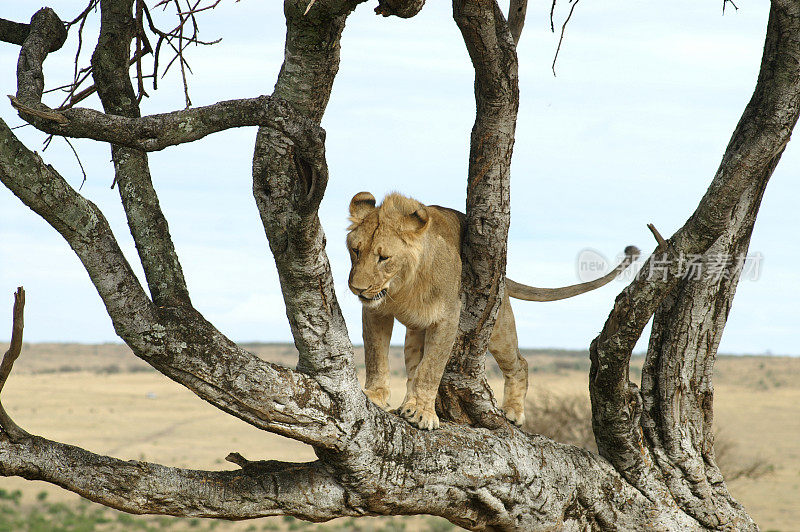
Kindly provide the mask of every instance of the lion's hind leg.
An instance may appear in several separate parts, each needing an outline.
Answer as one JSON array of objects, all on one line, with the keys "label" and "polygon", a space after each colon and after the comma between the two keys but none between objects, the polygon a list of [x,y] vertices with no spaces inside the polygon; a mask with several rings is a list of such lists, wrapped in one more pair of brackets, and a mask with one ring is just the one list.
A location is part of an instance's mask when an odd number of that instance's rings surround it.
[{"label": "lion's hind leg", "polygon": [[415,374],[424,352],[425,333],[425,329],[415,329],[407,328],[404,346],[404,354],[407,379],[407,389],[405,398],[401,404],[406,405],[411,403],[415,403],[414,390]]},{"label": "lion's hind leg", "polygon": [[528,363],[519,353],[516,328],[513,314],[507,295],[503,301],[499,310],[496,323],[489,344],[489,350],[497,362],[504,376],[504,389],[503,410],[507,418],[516,425],[521,426],[525,419],[524,408],[528,385]]}]

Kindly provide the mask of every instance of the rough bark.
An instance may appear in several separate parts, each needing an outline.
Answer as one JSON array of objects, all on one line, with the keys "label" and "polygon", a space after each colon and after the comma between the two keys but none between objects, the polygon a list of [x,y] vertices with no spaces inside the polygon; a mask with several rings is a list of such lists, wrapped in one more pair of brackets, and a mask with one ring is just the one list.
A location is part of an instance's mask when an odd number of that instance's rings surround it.
[{"label": "rough bark", "polygon": [[32,108],[15,99],[11,102],[18,110],[21,117],[42,131],[56,135],[75,138],[86,138],[145,151],[158,151],[168,147],[198,140],[210,134],[234,128],[260,125],[265,122],[267,109],[270,99],[269,95],[254,98],[223,101],[208,106],[192,108],[138,118],[108,114],[85,108],[73,108],[55,111],[43,105]]},{"label": "rough bark", "polygon": [[375,9],[375,13],[386,17],[394,15],[403,18],[410,18],[416,15],[422,8],[425,0],[379,0],[378,5]]},{"label": "rough bark", "polygon": [[510,31],[516,45],[519,42],[525,21],[527,9],[527,0],[510,0],[509,9],[508,22]]},{"label": "rough bark", "polygon": [[462,34],[475,71],[476,120],[471,133],[467,184],[466,225],[462,255],[462,312],[452,357],[442,380],[439,405],[444,418],[495,429],[506,422],[496,404],[485,377],[484,364],[486,351],[504,289],[508,229],[510,222],[510,167],[519,100],[516,47],[507,23],[496,2],[472,2],[455,0],[453,4],[453,16]]},{"label": "rough bark", "polygon": [[30,28],[29,24],[20,23],[4,19],[0,19],[0,41],[18,45],[22,45],[29,34]]},{"label": "rough bark", "polygon": [[[231,454],[238,471],[194,471],[108,457],[26,433],[0,408],[0,474],[48,481],[101,503],[130,512],[241,519],[286,514],[313,521],[360,515],[435,514],[473,530],[698,529],[750,529],[756,526],[728,492],[713,457],[711,369],[742,264],[731,264],[721,279],[683,279],[676,265],[682,254],[745,253],[763,191],[800,113],[800,8],[793,2],[773,3],[759,82],[707,193],[684,227],[658,247],[643,271],[658,258],[674,261],[664,277],[641,276],[620,294],[600,336],[592,343],[590,385],[596,438],[602,457],[514,429],[500,415],[484,377],[483,358],[503,290],[509,211],[509,172],[518,104],[516,43],[522,30],[526,1],[511,1],[508,23],[495,2],[454,0],[454,15],[475,69],[476,121],[472,133],[467,185],[467,222],[463,264],[464,305],[454,354],[440,389],[441,429],[423,432],[372,404],[360,391],[345,323],[337,302],[317,211],[329,179],[321,121],[338,67],[340,40],[347,17],[359,0],[286,0],[286,58],[272,95],[141,118],[128,72],[133,0],[101,1],[101,34],[92,60],[95,83],[106,113],[81,108],[55,112],[42,104],[42,62],[58,41],[59,19],[48,9],[35,14],[21,47],[16,102],[22,117],[44,131],[111,142],[120,195],[147,279],[147,293],[139,283],[101,212],[31,151],[0,120],[0,181],[63,236],[85,267],[120,336],[139,357],[204,400],[254,426],[313,445],[319,460],[304,464],[249,460]],[[146,151],[190,141],[221,129],[259,124],[253,160],[253,193],[277,267],[289,321],[300,354],[296,371],[264,362],[224,337],[193,308],[150,175]],[[629,380],[628,365],[633,346],[651,315],[656,315],[640,392]],[[14,340],[0,367],[0,395],[18,352],[23,327],[19,292],[14,315]],[[393,15],[414,16],[424,2],[393,0],[378,4]]]}]

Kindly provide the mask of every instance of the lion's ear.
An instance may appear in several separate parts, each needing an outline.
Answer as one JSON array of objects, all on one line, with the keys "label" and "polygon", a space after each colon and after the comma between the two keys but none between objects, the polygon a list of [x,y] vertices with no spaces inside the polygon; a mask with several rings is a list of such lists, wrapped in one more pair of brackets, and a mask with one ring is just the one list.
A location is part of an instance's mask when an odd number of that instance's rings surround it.
[{"label": "lion's ear", "polygon": [[367,215],[375,209],[376,201],[373,195],[368,192],[358,192],[352,199],[349,208],[350,216],[349,220],[355,224],[361,223]]},{"label": "lion's ear", "polygon": [[412,213],[405,216],[403,230],[412,232],[422,233],[427,229],[429,222],[429,213],[424,205]]}]

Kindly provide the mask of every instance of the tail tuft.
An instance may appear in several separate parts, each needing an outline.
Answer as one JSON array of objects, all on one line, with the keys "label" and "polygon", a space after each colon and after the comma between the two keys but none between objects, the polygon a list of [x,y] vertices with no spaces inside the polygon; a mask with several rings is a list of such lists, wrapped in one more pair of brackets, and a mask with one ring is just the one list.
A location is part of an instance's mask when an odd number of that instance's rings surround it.
[{"label": "tail tuft", "polygon": [[640,249],[636,246],[630,245],[625,248],[624,251],[626,257],[630,258],[631,262],[635,261],[639,257],[641,253]]}]

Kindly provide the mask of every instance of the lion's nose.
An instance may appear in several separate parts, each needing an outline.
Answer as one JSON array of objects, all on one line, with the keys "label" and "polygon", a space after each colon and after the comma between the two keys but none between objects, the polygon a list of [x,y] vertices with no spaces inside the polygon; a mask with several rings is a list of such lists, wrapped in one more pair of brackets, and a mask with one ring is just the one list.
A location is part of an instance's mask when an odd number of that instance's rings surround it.
[{"label": "lion's nose", "polygon": [[364,293],[368,288],[369,287],[359,287],[355,285],[351,282],[349,286],[351,290],[355,295],[360,295]]}]

